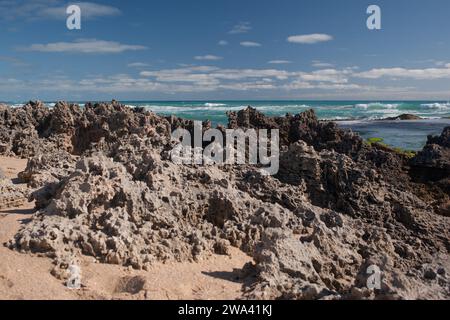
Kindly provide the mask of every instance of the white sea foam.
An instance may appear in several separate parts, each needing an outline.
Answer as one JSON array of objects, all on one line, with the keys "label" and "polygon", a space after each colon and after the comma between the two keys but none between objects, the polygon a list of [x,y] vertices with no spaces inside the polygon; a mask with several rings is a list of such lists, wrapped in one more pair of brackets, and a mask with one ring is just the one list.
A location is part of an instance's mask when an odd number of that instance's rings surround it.
[{"label": "white sea foam", "polygon": [[205,103],[204,106],[207,107],[217,107],[226,106],[226,104],[220,103]]},{"label": "white sea foam", "polygon": [[357,121],[357,120],[349,118],[350,117],[337,116],[333,116],[335,117],[326,117],[321,119],[321,120],[330,121],[340,121],[344,122]]},{"label": "white sea foam", "polygon": [[[287,111],[291,111],[291,109],[308,109],[312,108],[311,106],[303,104],[299,105],[268,105],[258,106],[254,106],[254,108],[260,111],[282,111],[286,110]],[[238,108],[243,109],[244,109],[248,106],[241,106]]]},{"label": "white sea foam", "polygon": [[400,104],[395,104],[379,103],[373,102],[375,103],[360,104],[356,104],[356,107],[359,108],[365,109],[372,108],[392,109],[394,109],[399,108]]},{"label": "white sea foam", "polygon": [[318,108],[321,108],[335,110],[345,110],[354,109],[355,107],[355,105],[326,105],[324,106],[318,106]]},{"label": "white sea foam", "polygon": [[[315,109],[319,118],[326,120],[335,120],[364,119],[368,121],[373,120],[380,120],[389,117],[395,117],[405,113],[419,116],[426,119],[438,119],[450,115],[450,102],[423,102],[422,104],[410,102],[373,102],[357,103],[351,104],[351,102],[339,104],[339,102],[331,103],[309,103],[301,101],[283,102],[270,101],[266,102],[226,102],[222,103],[212,100],[213,101],[193,102],[147,102],[135,103],[130,101],[128,106],[132,108],[141,107],[159,114],[173,114],[181,116],[204,117],[208,117],[213,120],[219,117],[222,119],[227,111],[239,111],[245,109],[250,104],[259,111],[269,115],[283,115],[287,113],[299,113],[309,109]],[[22,107],[24,105],[14,102],[10,106],[14,108]],[[51,109],[55,106],[55,102],[47,102],[46,106]],[[85,104],[79,104],[81,108]]]},{"label": "white sea foam", "polygon": [[[175,105],[158,105],[148,104],[139,106],[157,113],[187,113],[191,112],[212,111],[222,112],[231,111],[238,111],[247,108],[247,105],[231,105],[216,103],[205,103],[205,104],[196,106],[194,105],[189,106],[183,105],[173,106]],[[292,109],[302,111],[302,110],[312,108],[311,106],[302,104],[303,105],[266,105],[254,106],[254,108],[262,112],[270,112],[274,111],[281,112],[288,112],[292,110]],[[128,105],[130,107],[134,107],[136,106]]]},{"label": "white sea foam", "polygon": [[437,103],[421,104],[421,107],[424,107],[429,109],[446,110],[450,110],[450,102],[446,102],[448,103]]},{"label": "white sea foam", "polygon": [[153,111],[153,112],[168,113],[174,112],[179,113],[195,112],[204,111],[222,111],[237,110],[241,110],[243,107],[235,106],[225,106],[227,105],[217,106],[206,105],[198,106],[178,106],[158,105],[142,105],[145,109]]}]

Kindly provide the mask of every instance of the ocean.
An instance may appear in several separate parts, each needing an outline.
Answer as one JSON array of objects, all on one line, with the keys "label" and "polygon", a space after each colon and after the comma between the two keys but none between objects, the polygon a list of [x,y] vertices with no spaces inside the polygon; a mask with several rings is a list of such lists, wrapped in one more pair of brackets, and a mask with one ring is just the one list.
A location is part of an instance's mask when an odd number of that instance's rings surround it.
[{"label": "ocean", "polygon": [[450,102],[428,101],[413,101],[409,102],[391,101],[378,102],[356,101],[166,101],[164,102],[126,101],[122,103],[133,106],[142,106],[157,113],[164,114],[176,114],[191,119],[208,119],[215,123],[226,123],[227,119],[226,114],[227,111],[238,111],[248,106],[251,106],[268,115],[284,115],[288,113],[296,114],[312,108],[316,111],[318,118],[326,120],[377,120],[400,115],[405,113],[412,114],[429,119],[437,119],[450,117]]},{"label": "ocean", "polygon": [[[450,126],[450,102],[442,101],[384,101],[380,102],[366,101],[303,101],[293,100],[291,101],[197,101],[147,102],[127,101],[123,103],[132,106],[141,106],[160,114],[168,115],[173,114],[184,118],[200,120],[210,119],[214,125],[227,123],[226,111],[238,111],[250,105],[268,116],[280,116],[288,113],[295,114],[310,109],[314,109],[319,119],[328,120],[337,120],[341,127],[349,128],[358,133],[365,139],[376,137],[382,138],[386,144],[409,150],[421,150],[426,143],[428,135],[439,135],[445,126]],[[416,115],[426,119],[417,121],[379,121],[388,117],[393,117],[408,113]]]},{"label": "ocean", "polygon": [[[445,126],[450,126],[450,102],[441,101],[312,101],[291,100],[287,101],[261,101],[242,100],[238,101],[120,101],[132,107],[142,107],[162,115],[174,115],[188,119],[201,120],[211,120],[214,125],[227,123],[226,111],[238,111],[250,105],[268,116],[281,116],[288,113],[295,114],[310,109],[314,109],[319,119],[338,121],[340,126],[351,129],[358,133],[364,138],[378,137],[383,138],[384,142],[392,146],[412,150],[419,150],[425,145],[428,135],[439,135]],[[424,118],[424,120],[412,121],[380,121],[388,117],[394,117],[402,114],[412,114]],[[55,103],[47,103],[51,107]]]}]

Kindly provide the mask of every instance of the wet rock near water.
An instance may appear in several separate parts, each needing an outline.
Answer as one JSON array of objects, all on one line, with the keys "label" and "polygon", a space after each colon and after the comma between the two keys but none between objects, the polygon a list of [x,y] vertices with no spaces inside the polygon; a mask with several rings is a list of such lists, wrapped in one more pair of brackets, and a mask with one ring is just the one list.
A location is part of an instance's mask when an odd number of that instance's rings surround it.
[{"label": "wet rock near water", "polygon": [[401,115],[394,117],[389,117],[383,120],[386,120],[395,121],[399,120],[403,121],[410,120],[420,120],[424,119],[416,115],[410,114],[401,114]]}]

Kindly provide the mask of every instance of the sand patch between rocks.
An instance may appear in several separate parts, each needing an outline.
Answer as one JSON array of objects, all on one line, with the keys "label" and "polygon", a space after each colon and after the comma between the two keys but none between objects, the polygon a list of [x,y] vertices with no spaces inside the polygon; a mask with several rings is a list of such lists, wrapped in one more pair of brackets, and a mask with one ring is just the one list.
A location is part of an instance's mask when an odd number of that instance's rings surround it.
[{"label": "sand patch between rocks", "polygon": [[[123,267],[96,263],[92,257],[83,257],[81,266],[82,276],[82,290],[69,290],[62,281],[55,278],[50,273],[53,267],[51,259],[39,257],[35,255],[19,253],[2,246],[15,235],[22,225],[28,223],[34,211],[34,204],[30,203],[20,207],[0,210],[0,299],[5,300],[24,299],[28,300],[107,299],[149,299],[153,300],[180,299],[239,299],[242,295],[242,281],[239,270],[252,259],[237,249],[231,247],[230,256],[224,256],[214,255],[197,263],[156,263],[147,271],[138,271]],[[4,157],[0,157],[0,166],[10,179],[16,179],[18,173],[26,167],[26,160]]]}]

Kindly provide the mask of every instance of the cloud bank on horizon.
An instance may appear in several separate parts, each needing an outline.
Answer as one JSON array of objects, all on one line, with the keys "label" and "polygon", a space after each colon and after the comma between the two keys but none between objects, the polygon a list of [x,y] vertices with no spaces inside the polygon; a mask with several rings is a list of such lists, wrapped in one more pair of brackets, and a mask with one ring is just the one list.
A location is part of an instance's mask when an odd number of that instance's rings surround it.
[{"label": "cloud bank on horizon", "polygon": [[350,0],[343,4],[331,0],[305,1],[287,0],[281,5],[268,0],[230,1],[215,1],[198,0],[194,6],[187,1],[121,1],[69,2],[80,6],[83,21],[81,30],[67,30],[65,23],[67,2],[62,0],[0,0],[0,27],[3,31],[0,60],[0,101],[21,101],[34,98],[45,100],[69,99],[82,100],[115,98],[124,100],[193,99],[335,99],[388,100],[419,99],[450,100],[450,43],[447,36],[450,30],[444,16],[450,9],[450,3],[445,0],[437,0],[430,4],[411,3],[407,0],[389,1],[375,1],[383,12],[383,30],[368,30],[366,26],[366,6],[357,0]]}]

